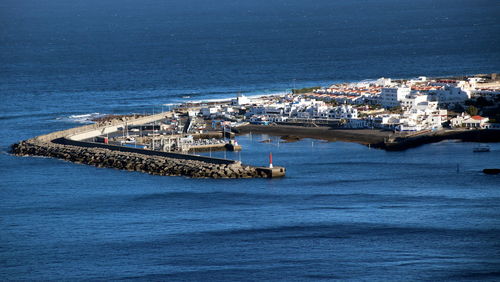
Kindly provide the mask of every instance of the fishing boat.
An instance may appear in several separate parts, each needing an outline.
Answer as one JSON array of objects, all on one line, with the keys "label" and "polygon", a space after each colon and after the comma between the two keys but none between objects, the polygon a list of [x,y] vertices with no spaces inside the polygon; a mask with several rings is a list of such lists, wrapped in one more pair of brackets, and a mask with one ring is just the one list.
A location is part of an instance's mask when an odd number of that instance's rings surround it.
[{"label": "fishing boat", "polygon": [[473,148],[473,152],[490,152],[490,147],[488,145],[484,145],[480,144],[479,145]]}]

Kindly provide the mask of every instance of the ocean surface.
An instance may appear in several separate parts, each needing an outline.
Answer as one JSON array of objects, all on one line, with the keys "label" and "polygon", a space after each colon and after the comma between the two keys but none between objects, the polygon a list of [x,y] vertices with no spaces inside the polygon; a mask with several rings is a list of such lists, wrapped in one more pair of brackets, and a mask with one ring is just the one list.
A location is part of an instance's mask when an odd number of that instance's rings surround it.
[{"label": "ocean surface", "polygon": [[[215,180],[160,176],[80,165],[48,158],[10,156],[8,152],[10,144],[42,134],[81,125],[90,117],[104,114],[151,113],[165,108],[164,104],[193,100],[227,98],[240,92],[248,95],[285,92],[293,88],[385,77],[402,78],[500,72],[500,2],[493,0],[338,0],[334,1],[276,0],[225,0],[66,1],[4,0],[0,4],[0,280],[211,280],[215,281],[276,280],[394,280],[500,280],[500,176],[482,175],[482,168],[500,167],[500,143],[492,144],[490,153],[472,153],[473,143],[446,141],[400,152],[386,152],[351,143],[305,139],[294,143],[279,143],[277,137],[250,134],[237,138],[244,148],[241,153],[212,153],[251,164],[266,165],[268,152],[272,152],[275,164],[287,167],[287,176],[282,179]],[[271,138],[271,143],[259,142]]]}]

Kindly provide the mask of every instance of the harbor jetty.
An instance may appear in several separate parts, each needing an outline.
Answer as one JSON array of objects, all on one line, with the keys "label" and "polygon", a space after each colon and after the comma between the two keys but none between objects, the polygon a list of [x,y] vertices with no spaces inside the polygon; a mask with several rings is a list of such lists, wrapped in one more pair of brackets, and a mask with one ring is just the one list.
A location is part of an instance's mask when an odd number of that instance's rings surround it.
[{"label": "harbor jetty", "polygon": [[388,138],[382,143],[374,144],[373,147],[380,148],[390,151],[400,151],[416,147],[427,144],[438,142],[445,140],[458,140],[466,142],[500,142],[500,130],[480,129],[473,130],[463,129],[452,129],[448,130],[444,130],[424,132],[417,134],[402,136],[393,136]]},{"label": "harbor jetty", "polygon": [[197,178],[263,178],[280,177],[285,176],[285,168],[281,167],[267,168],[244,165],[239,161],[178,153],[158,151],[140,148],[135,148],[87,141],[95,137],[112,133],[130,125],[144,124],[165,118],[165,112],[159,114],[141,117],[126,117],[51,133],[20,142],[11,146],[13,154],[21,156],[41,156],[57,158],[73,162],[96,166],[136,171],[157,175],[182,176]]}]

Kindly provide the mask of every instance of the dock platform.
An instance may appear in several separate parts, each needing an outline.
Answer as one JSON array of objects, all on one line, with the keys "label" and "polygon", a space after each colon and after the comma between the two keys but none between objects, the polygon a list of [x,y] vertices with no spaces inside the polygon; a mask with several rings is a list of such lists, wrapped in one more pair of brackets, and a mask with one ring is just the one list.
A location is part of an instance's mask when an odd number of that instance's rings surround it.
[{"label": "dock platform", "polygon": [[266,174],[268,178],[277,178],[284,177],[286,173],[286,168],[277,166],[272,168],[266,167],[256,167],[257,172]]}]

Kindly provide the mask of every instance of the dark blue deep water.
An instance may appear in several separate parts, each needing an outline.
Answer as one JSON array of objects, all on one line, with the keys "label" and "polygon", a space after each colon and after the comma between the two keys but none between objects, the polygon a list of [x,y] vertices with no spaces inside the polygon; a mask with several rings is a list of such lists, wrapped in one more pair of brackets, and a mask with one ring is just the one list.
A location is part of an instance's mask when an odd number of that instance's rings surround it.
[{"label": "dark blue deep water", "polygon": [[316,1],[294,0],[222,0],[66,1],[3,0],[0,5],[0,280],[229,280],[233,281],[252,280],[496,280],[500,280],[500,177],[481,174],[484,167],[500,167],[500,144],[493,144],[491,153],[472,154],[473,143],[447,141],[401,152],[386,152],[351,143],[304,140],[294,143],[259,143],[267,136],[249,135],[238,137],[245,151],[227,156],[251,164],[265,164],[268,152],[273,151],[276,164],[287,166],[288,175],[285,179],[213,180],[164,177],[74,164],[55,159],[11,156],[7,152],[11,143],[41,134],[80,125],[69,116],[98,112],[103,114],[158,111],[162,104],[194,99],[229,97],[238,92],[250,94],[283,92],[295,83],[298,87],[382,77],[403,77],[500,72],[500,3],[495,0],[322,0]]}]

